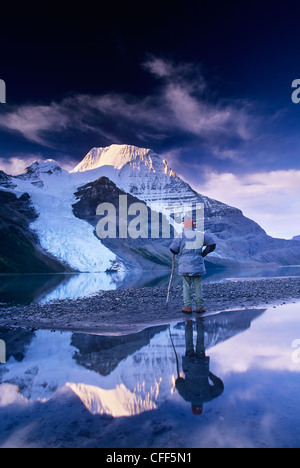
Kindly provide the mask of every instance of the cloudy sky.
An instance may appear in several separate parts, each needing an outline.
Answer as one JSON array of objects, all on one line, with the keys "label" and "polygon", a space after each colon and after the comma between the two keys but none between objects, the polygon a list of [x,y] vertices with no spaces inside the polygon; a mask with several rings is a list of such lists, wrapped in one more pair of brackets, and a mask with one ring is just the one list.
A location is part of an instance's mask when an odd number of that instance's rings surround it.
[{"label": "cloudy sky", "polygon": [[270,235],[287,238],[300,234],[300,105],[292,102],[292,81],[300,78],[298,6],[295,1],[212,2],[188,0],[178,5],[173,2],[129,3],[112,3],[110,7],[74,4],[71,11],[62,10],[53,4],[35,11],[18,9],[10,10],[2,6],[0,79],[5,80],[7,91],[6,104],[0,104],[0,169],[15,175],[36,159],[55,158],[65,169],[72,169],[92,147],[126,143],[153,149],[164,156],[176,172],[201,193],[242,209],[247,216],[257,221]]}]

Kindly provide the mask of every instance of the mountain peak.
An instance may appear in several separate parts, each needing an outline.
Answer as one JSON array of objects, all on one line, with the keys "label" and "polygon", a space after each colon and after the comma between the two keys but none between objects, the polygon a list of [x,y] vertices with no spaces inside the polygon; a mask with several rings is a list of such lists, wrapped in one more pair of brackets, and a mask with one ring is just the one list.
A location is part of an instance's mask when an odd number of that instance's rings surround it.
[{"label": "mountain peak", "polygon": [[114,144],[108,147],[92,148],[85,157],[71,172],[84,172],[90,170],[96,169],[103,166],[111,166],[116,169],[120,169],[128,163],[142,161],[151,167],[153,166],[152,157],[160,159],[160,157],[154,153],[151,149],[141,148],[131,145],[120,145]]},{"label": "mountain peak", "polygon": [[62,172],[62,168],[60,166],[56,161],[51,159],[48,159],[44,161],[36,161],[27,167],[26,168],[23,174],[27,174],[29,175],[36,174],[40,174],[40,173],[44,174],[46,173],[50,175],[56,172]]},{"label": "mountain peak", "polygon": [[24,172],[16,177],[16,179],[27,181],[41,189],[44,185],[45,176],[52,176],[53,174],[57,175],[65,172],[55,160],[50,159],[42,161],[36,161],[27,167]]}]

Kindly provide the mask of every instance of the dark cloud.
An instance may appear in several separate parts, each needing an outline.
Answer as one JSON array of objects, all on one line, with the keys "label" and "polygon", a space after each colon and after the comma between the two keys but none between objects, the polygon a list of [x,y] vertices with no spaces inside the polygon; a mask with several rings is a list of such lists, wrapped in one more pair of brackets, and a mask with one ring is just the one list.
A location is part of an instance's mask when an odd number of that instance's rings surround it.
[{"label": "dark cloud", "polygon": [[90,146],[94,146],[95,140],[102,141],[104,145],[115,143],[132,143],[142,146],[155,146],[168,151],[171,142],[171,146],[185,146],[187,141],[197,142],[208,145],[212,153],[217,157],[232,159],[238,155],[233,150],[221,149],[222,144],[226,145],[230,141],[243,142],[249,140],[253,133],[253,119],[247,103],[241,100],[226,104],[220,100],[216,102],[211,101],[203,94],[209,86],[194,63],[179,63],[153,56],[142,64],[143,68],[154,75],[161,82],[155,93],[142,97],[121,93],[109,93],[100,95],[84,94],[74,94],[48,104],[26,104],[14,107],[8,107],[6,112],[0,114],[0,128],[4,131],[15,132],[29,141],[45,147],[66,151],[67,147],[72,147],[71,140],[83,134],[90,142]]}]

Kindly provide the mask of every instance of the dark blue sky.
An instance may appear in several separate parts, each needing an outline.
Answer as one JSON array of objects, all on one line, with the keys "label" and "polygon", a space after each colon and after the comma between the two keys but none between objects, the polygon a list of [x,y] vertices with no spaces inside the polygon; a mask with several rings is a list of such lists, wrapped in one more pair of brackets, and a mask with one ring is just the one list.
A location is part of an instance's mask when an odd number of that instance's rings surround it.
[{"label": "dark blue sky", "polygon": [[[198,188],[213,197],[214,183],[221,181],[215,196],[233,204],[239,200],[243,209],[260,221],[258,207],[253,208],[265,174],[286,177],[286,185],[296,185],[300,172],[299,143],[300,105],[291,103],[292,81],[300,76],[300,54],[299,4],[295,1],[251,2],[234,1],[230,2],[187,1],[179,4],[167,2],[111,3],[109,7],[94,3],[76,4],[66,10],[54,3],[41,5],[39,9],[29,9],[29,5],[12,8],[1,6],[1,47],[0,78],[5,80],[7,88],[7,104],[0,104],[0,168],[13,172],[32,159],[51,157],[70,169],[94,146],[107,146],[114,143],[127,143],[150,148],[167,156],[176,171]],[[272,234],[286,236],[300,233],[296,220],[287,233],[276,231],[270,223],[267,227]],[[293,190],[286,195],[292,204],[297,193]],[[273,200],[273,185],[263,193]],[[228,190],[233,184],[235,188],[231,199]],[[226,186],[225,175],[234,177]],[[246,202],[239,192],[248,193]]]}]

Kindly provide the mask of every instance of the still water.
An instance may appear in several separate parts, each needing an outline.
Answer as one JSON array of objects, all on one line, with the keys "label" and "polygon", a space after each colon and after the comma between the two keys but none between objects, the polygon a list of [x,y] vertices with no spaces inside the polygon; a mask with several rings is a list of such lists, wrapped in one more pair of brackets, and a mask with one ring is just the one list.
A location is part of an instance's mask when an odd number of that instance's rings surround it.
[{"label": "still water", "polygon": [[[92,295],[104,290],[108,290],[154,286],[167,287],[169,280],[170,270],[150,271],[137,271],[128,272],[100,273],[63,274],[37,275],[0,275],[0,304],[18,304],[27,305],[33,302],[37,302],[46,303],[53,300],[66,299],[75,299]],[[295,267],[234,269],[226,268],[221,269],[208,267],[207,274],[204,278],[204,282],[212,282],[224,281],[231,278],[251,278],[274,277],[300,276],[300,266]],[[176,272],[173,284],[181,284],[181,278]]]},{"label": "still water", "polygon": [[0,447],[131,447],[181,448],[204,447],[300,447],[300,407],[299,403],[300,379],[300,302],[275,308],[228,311],[185,322],[149,328],[139,333],[123,336],[104,336],[44,331],[29,332],[18,330],[0,333],[0,338],[6,342],[7,364],[0,364]]}]

